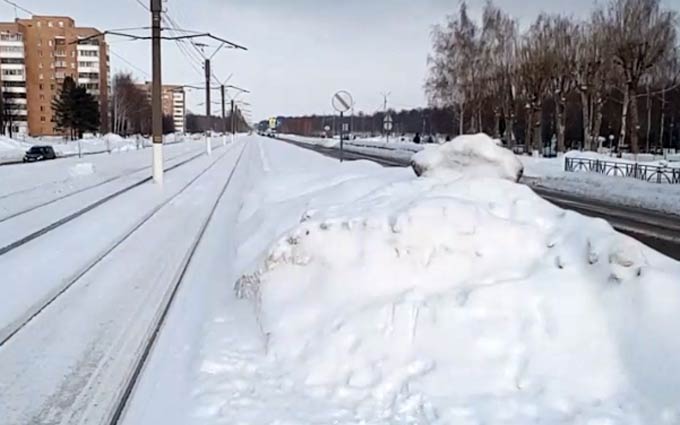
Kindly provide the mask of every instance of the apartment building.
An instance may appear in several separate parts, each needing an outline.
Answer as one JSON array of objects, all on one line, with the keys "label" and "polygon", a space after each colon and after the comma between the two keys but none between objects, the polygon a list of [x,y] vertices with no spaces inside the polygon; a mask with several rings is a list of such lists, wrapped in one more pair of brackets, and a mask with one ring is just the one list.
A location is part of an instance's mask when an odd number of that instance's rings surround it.
[{"label": "apartment building", "polygon": [[[185,133],[186,96],[184,88],[178,85],[162,85],[162,107],[164,115],[173,117],[175,132],[181,133]],[[138,85],[139,89],[145,90],[150,100],[152,86],[150,81],[143,84]]]},{"label": "apartment building", "polygon": [[28,134],[27,116],[26,72],[25,65],[23,35],[19,30],[19,26],[15,23],[0,23],[0,94],[3,104],[7,110],[3,114],[5,122],[2,131],[11,129],[11,134]]},{"label": "apartment building", "polygon": [[[20,105],[25,103],[26,115],[25,131],[32,136],[59,135],[53,121],[52,101],[59,91],[65,77],[70,76],[80,85],[84,86],[100,102],[101,132],[107,132],[109,127],[108,89],[109,69],[108,47],[103,36],[90,39],[86,38],[100,33],[96,28],[76,27],[73,18],[61,16],[34,16],[29,19],[18,19],[13,23],[0,23],[0,83],[3,93],[12,93],[12,99]],[[18,62],[20,53],[23,55],[23,63]]]}]

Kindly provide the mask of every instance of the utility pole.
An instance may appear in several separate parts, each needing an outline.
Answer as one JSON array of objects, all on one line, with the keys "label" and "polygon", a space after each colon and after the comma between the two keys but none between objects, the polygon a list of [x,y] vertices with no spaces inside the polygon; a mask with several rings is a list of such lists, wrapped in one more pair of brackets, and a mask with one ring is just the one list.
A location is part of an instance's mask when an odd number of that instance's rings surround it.
[{"label": "utility pole", "polygon": [[152,171],[153,179],[155,183],[162,185],[163,181],[162,116],[162,95],[161,66],[161,22],[162,0],[150,0],[152,40],[152,144],[153,148]]},{"label": "utility pole", "polygon": [[232,98],[231,103],[231,116],[230,114],[231,123],[232,141],[233,141],[235,134],[235,102]]},{"label": "utility pole", "polygon": [[[386,118],[388,113],[387,108],[388,96],[392,93],[390,92],[382,92],[381,94],[383,97],[383,103],[384,117]],[[383,126],[383,131],[386,136],[386,142],[389,142],[389,130],[386,129],[383,121],[382,128]]]},{"label": "utility pole", "polygon": [[208,121],[209,126],[211,126],[210,120],[211,112],[211,89],[210,85],[211,73],[211,66],[210,59],[205,59],[204,70],[205,68],[205,81],[206,85],[205,89],[205,93],[206,101],[205,99],[206,111],[206,118]]},{"label": "utility pole", "polygon": [[220,87],[221,93],[221,100],[222,120],[222,128],[224,133],[226,133],[226,126],[225,95],[225,86],[223,83]]}]

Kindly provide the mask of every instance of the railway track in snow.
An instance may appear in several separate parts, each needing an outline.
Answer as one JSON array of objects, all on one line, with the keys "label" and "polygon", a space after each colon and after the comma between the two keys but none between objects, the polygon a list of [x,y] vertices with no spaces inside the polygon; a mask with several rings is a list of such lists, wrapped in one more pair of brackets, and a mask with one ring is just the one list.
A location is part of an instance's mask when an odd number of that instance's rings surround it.
[{"label": "railway track in snow", "polygon": [[[13,240],[0,242],[0,257],[28,243],[104,204],[152,180],[149,174],[128,184],[90,202],[74,211],[70,211],[56,220],[51,220],[40,227],[30,231]],[[138,168],[127,174],[117,176],[44,202],[14,213],[0,219],[0,226],[13,228],[20,226],[15,223],[28,214],[55,208],[54,204],[59,202],[68,200],[73,196],[97,189],[148,169],[148,166]],[[166,172],[174,170],[204,155],[204,152],[200,152],[164,168]],[[175,159],[184,155],[178,155],[169,160]]]},{"label": "railway track in snow", "polygon": [[[542,187],[531,179],[523,179],[521,183],[528,184],[539,196],[560,207],[572,210],[585,215],[606,220],[617,230],[632,237],[666,255],[680,261],[680,216],[676,216],[639,208],[613,204],[594,199],[580,197]],[[344,155],[344,160],[370,160],[388,167],[410,167],[410,161],[396,158],[388,158],[377,155],[345,150]],[[304,143],[281,137],[276,137],[279,140],[335,158],[340,158],[340,153],[338,149]]]},{"label": "railway track in snow", "polygon": [[[163,208],[179,196],[197,180],[214,166],[228,151],[211,162],[209,166],[194,177],[177,192],[150,210],[130,228],[113,240],[111,244],[86,263],[70,278],[55,290],[47,294],[41,299],[21,317],[14,321],[11,325],[0,330],[0,348],[9,341],[46,308],[72,287],[84,276],[152,218]],[[151,177],[147,177],[96,202],[85,207],[44,229],[49,229],[23,242],[26,243],[35,238],[78,217],[109,200],[150,181]],[[204,154],[202,153],[167,168],[166,171],[176,168]]]},{"label": "railway track in snow", "polygon": [[[140,172],[149,169],[148,165],[143,166],[128,170],[124,173],[115,175],[98,182],[84,186],[75,190],[38,203],[0,217],[0,223],[22,215],[78,194],[104,185]],[[63,180],[44,183],[39,185],[8,193],[0,196],[0,200],[10,198],[32,192],[50,185],[65,183],[70,179],[63,179]],[[196,157],[202,154],[192,154],[181,153],[167,158],[168,162],[184,156],[191,156],[187,160],[187,162]]]},{"label": "railway track in snow", "polygon": [[137,358],[124,387],[124,389],[113,410],[110,419],[106,424],[113,425],[118,425],[133,395],[136,386],[140,378],[145,365],[160,333],[166,318],[178,291],[183,281],[188,268],[204,235],[206,230],[212,219],[219,204],[231,181],[245,151],[246,146],[244,145],[227,179],[221,189],[217,197],[212,204],[208,215],[201,225],[199,232],[190,247],[184,260],[180,266],[180,271],[176,278],[171,284],[171,291],[170,295],[164,304],[157,321],[153,324],[151,335],[144,345],[141,355]]},{"label": "railway track in snow", "polygon": [[[173,263],[165,273],[171,279],[161,279],[144,295],[150,302],[138,301],[138,308],[144,308],[145,314],[133,314],[134,308],[122,319],[121,328],[134,324],[135,330],[131,338],[123,331],[123,337],[134,341],[109,342],[115,350],[122,350],[121,345],[126,347],[126,355],[115,355],[106,350],[102,364],[107,364],[115,372],[101,372],[102,365],[97,366],[94,379],[91,375],[83,385],[75,399],[76,406],[65,409],[59,408],[57,423],[97,423],[113,425],[119,423],[143,370],[190,264],[220,201],[223,197],[247,147],[244,143],[229,174],[219,189],[217,196],[211,200],[208,213],[193,228],[196,232],[186,236],[191,242],[176,250],[175,257],[182,260],[178,263]],[[72,291],[88,293],[88,286],[98,285],[100,279],[110,279],[110,264],[108,278],[98,278],[93,275],[96,266],[102,264],[115,253],[117,261],[125,256],[122,245],[132,238],[146,226],[156,226],[162,221],[159,214],[172,215],[166,208],[191,188],[200,179],[212,170],[217,173],[216,165],[234,149],[228,149],[188,182],[174,195],[150,211],[132,228],[113,243],[108,249],[99,253],[96,259],[85,267],[55,294],[13,326],[11,332],[5,333],[0,344],[0,370],[2,370],[2,361],[10,350],[26,343],[26,334],[36,334],[59,311],[52,311],[44,317],[50,306],[63,298]],[[115,383],[106,382],[107,389],[91,388],[103,385],[104,377],[114,376]],[[42,414],[52,415],[52,407],[33,419],[42,420]],[[85,296],[70,294],[70,298],[80,301]],[[137,321],[143,321],[144,329],[140,331]],[[74,314],[79,314],[76,308],[68,308]],[[135,337],[143,340],[140,345],[136,344]],[[4,409],[0,401],[0,413]],[[89,317],[80,320],[95,320]],[[90,282],[82,281],[86,276]],[[61,306],[52,310],[65,309]],[[34,326],[29,326],[32,322],[36,322]],[[152,225],[154,217],[158,218]],[[184,198],[191,197],[188,193]]]}]

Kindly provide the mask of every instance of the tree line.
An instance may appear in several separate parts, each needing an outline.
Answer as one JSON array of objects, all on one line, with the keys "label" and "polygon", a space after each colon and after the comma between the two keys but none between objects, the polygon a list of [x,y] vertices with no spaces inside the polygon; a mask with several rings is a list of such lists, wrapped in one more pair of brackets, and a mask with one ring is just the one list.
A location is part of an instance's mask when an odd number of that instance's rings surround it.
[{"label": "tree line", "polygon": [[[425,86],[431,104],[454,110],[454,119],[458,133],[483,131],[503,139],[511,146],[523,142],[527,151],[542,148],[546,139],[546,127],[552,123],[558,151],[564,151],[570,142],[572,148],[594,149],[602,137],[613,137],[617,148],[628,148],[635,153],[671,145],[677,136],[680,72],[680,49],[677,45],[677,16],[674,11],[664,9],[658,0],[612,0],[607,4],[596,8],[587,20],[579,21],[567,16],[541,13],[527,29],[520,31],[518,21],[488,1],[478,22],[469,15],[466,3],[462,3],[457,13],[448,17],[445,24],[435,26],[432,35],[432,52],[428,58],[429,73]],[[581,129],[573,140],[567,140],[568,129],[575,125]]]},{"label": "tree line", "polygon": [[[151,134],[152,130],[152,110],[151,101],[148,92],[139,86],[130,73],[119,72],[115,75],[112,82],[111,114],[112,118],[112,132],[124,136],[132,134]],[[174,121],[172,115],[163,115],[162,122],[163,133],[167,134],[175,132]]]}]

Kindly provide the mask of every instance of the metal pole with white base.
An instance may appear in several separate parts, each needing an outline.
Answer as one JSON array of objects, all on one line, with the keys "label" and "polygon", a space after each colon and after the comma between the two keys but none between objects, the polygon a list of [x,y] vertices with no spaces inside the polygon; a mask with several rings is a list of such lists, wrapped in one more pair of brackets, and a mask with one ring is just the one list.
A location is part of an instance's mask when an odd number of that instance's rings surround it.
[{"label": "metal pole with white base", "polygon": [[211,156],[211,137],[209,133],[206,133],[205,139],[206,143],[206,151],[207,155]]},{"label": "metal pole with white base", "polygon": [[150,7],[152,18],[152,142],[153,148],[152,152],[153,156],[152,165],[153,171],[152,173],[154,182],[160,185],[163,183],[163,164],[162,133],[162,106],[161,65],[161,24],[162,0],[150,0]]}]

